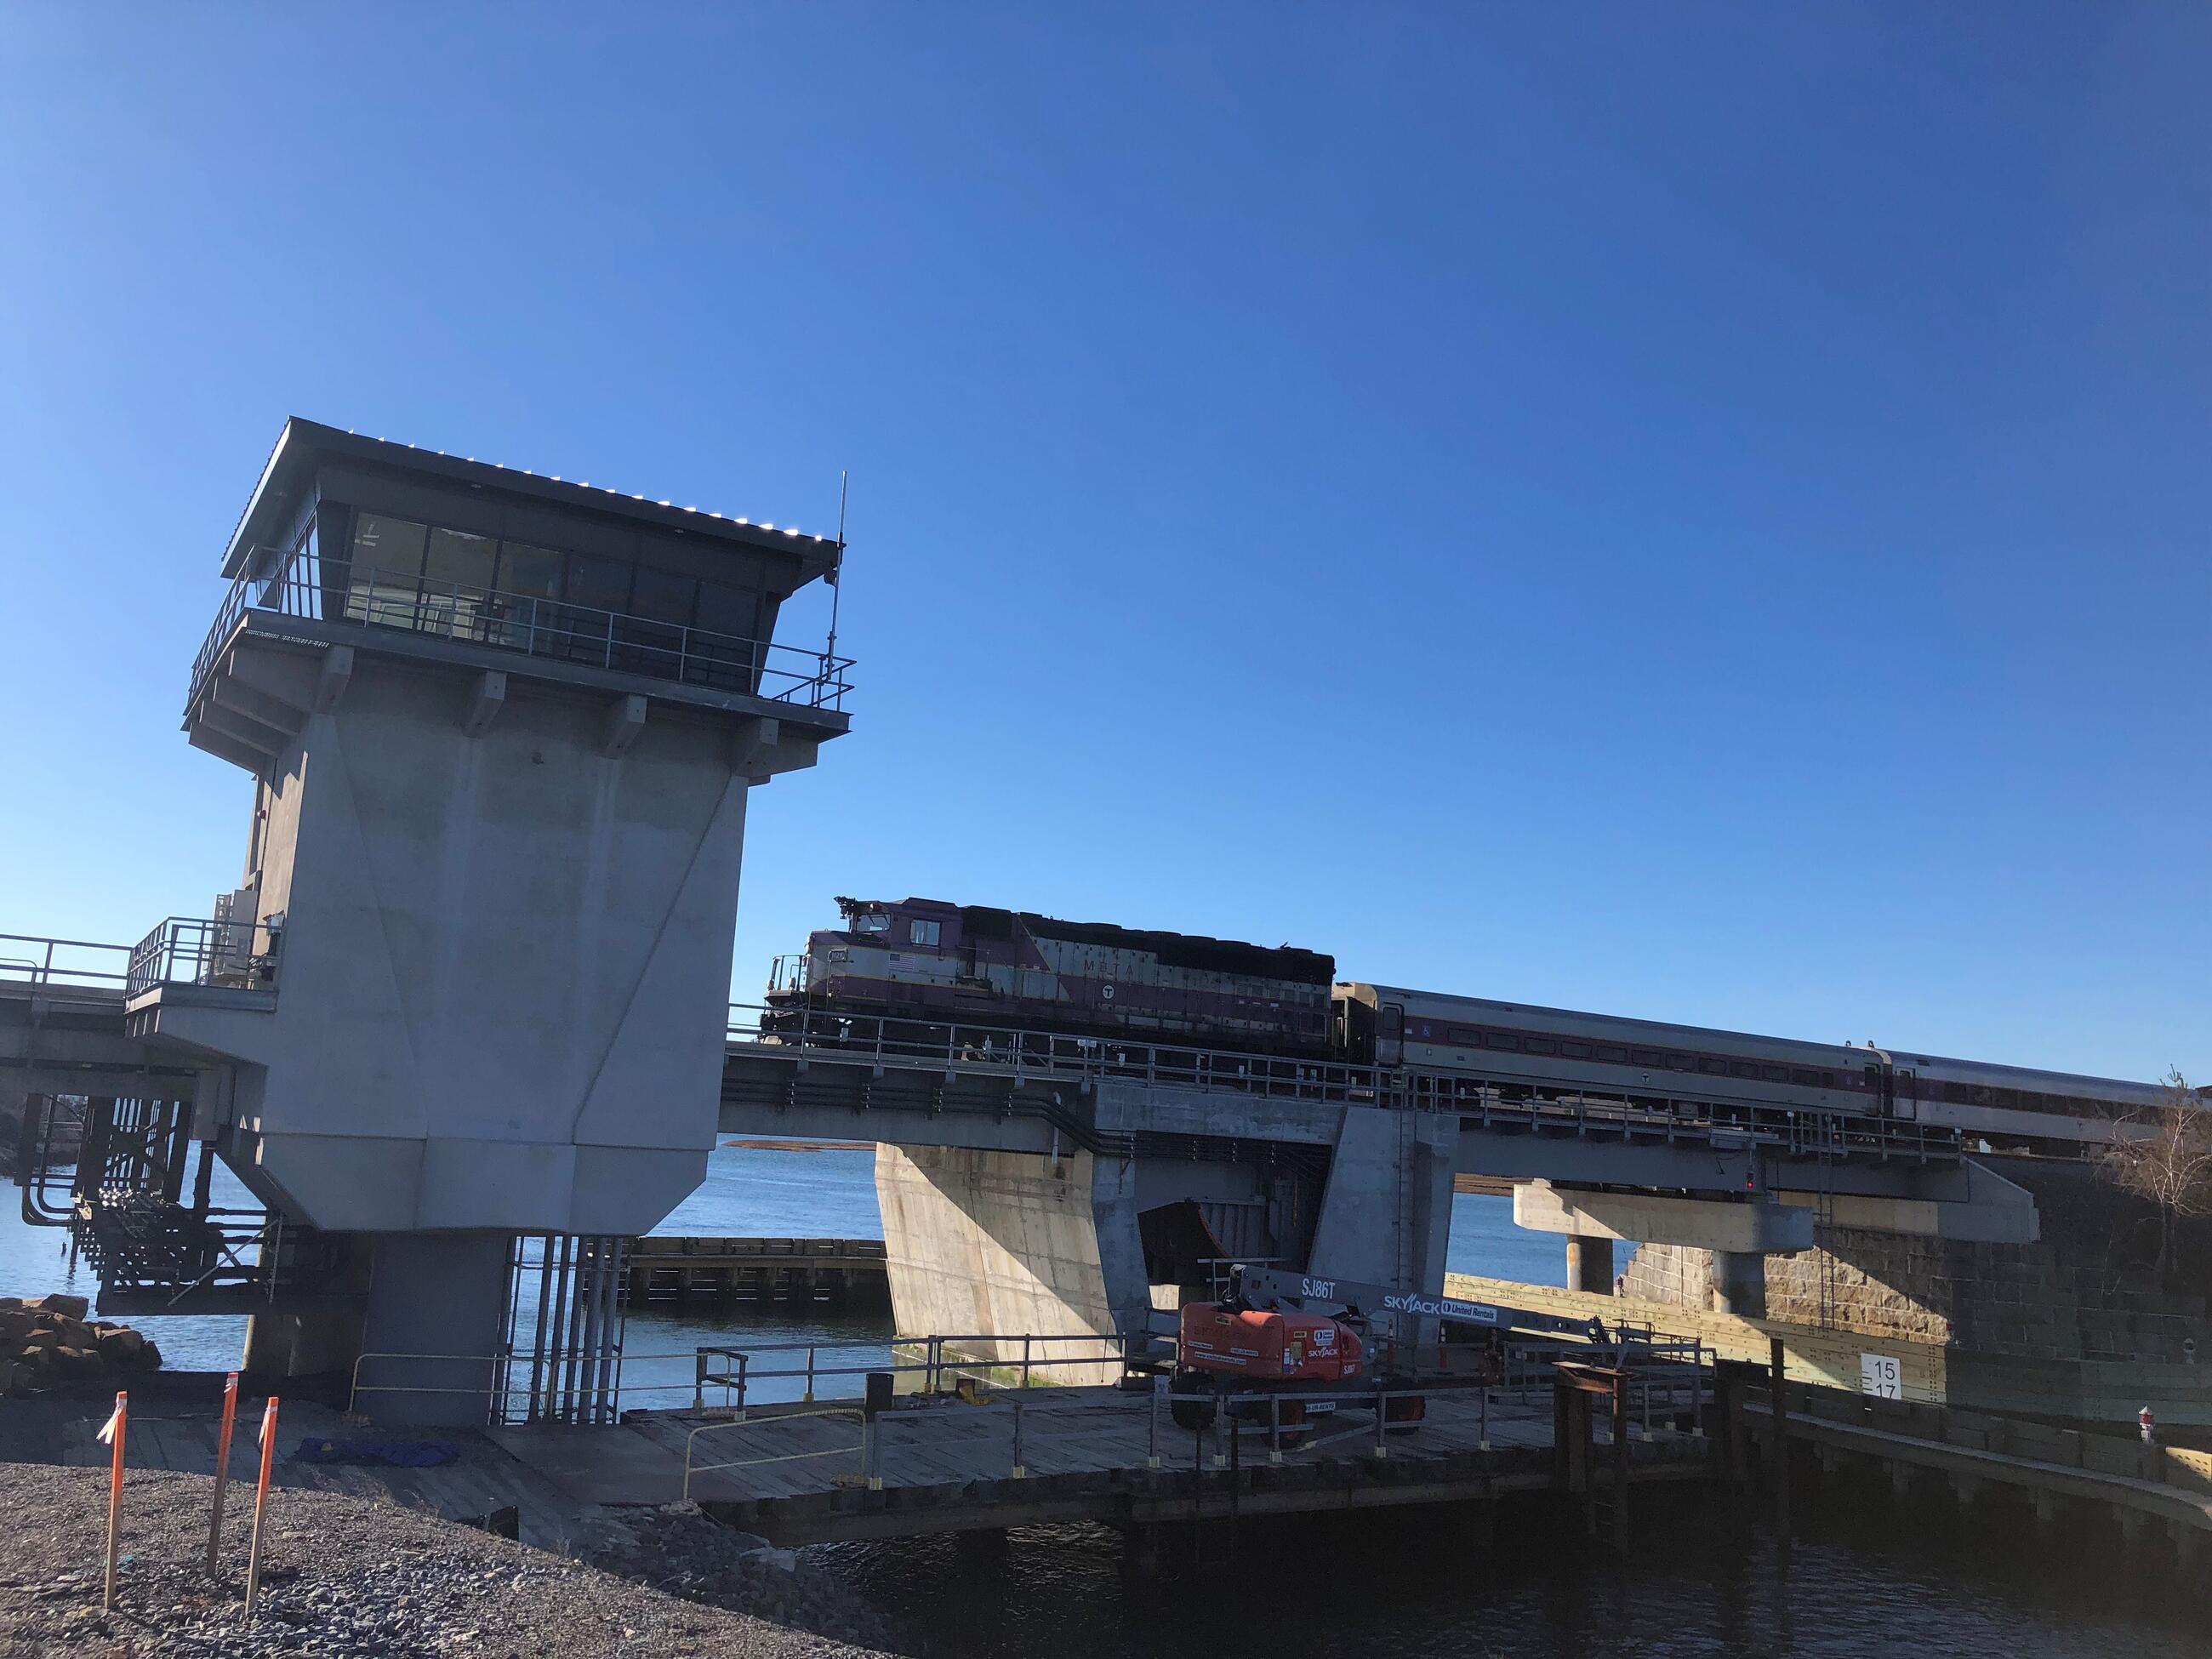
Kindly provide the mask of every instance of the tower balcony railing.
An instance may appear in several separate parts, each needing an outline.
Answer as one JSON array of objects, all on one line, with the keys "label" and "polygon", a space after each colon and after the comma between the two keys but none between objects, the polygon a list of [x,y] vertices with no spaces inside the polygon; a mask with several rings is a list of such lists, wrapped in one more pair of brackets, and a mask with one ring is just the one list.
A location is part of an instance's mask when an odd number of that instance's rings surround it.
[{"label": "tower balcony railing", "polygon": [[184,985],[258,990],[274,989],[282,933],[266,922],[171,917],[160,923],[131,950],[125,982],[125,996],[134,998],[159,986]]},{"label": "tower balcony railing", "polygon": [[330,623],[398,630],[512,652],[547,661],[592,667],[840,712],[853,660],[832,653],[719,634],[705,629],[574,603],[327,559],[303,550],[287,558],[275,574],[234,581],[194,663],[187,706],[194,703],[249,611]]}]

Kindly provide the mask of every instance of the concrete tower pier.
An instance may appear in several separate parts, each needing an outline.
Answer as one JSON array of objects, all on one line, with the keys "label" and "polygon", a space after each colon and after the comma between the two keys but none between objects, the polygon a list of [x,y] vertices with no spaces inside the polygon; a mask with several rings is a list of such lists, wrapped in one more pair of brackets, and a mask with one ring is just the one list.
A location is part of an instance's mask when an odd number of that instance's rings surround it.
[{"label": "concrete tower pier", "polygon": [[[212,1135],[255,1195],[293,1222],[350,1238],[363,1309],[352,1332],[301,1324],[256,1334],[313,1347],[317,1363],[359,1354],[491,1356],[500,1346],[514,1236],[626,1236],[647,1231],[702,1179],[714,1133],[748,793],[846,730],[842,663],[770,644],[780,604],[803,583],[834,573],[837,544],[295,422],[289,422],[224,557],[233,593],[194,669],[185,723],[191,742],[250,773],[254,797],[243,872],[206,943],[219,971],[153,985],[129,1004],[137,1034],[234,1069],[234,1088]],[[426,1372],[410,1359],[406,1386],[457,1389],[364,1401],[376,1416],[423,1421],[481,1419],[483,1364]]]}]

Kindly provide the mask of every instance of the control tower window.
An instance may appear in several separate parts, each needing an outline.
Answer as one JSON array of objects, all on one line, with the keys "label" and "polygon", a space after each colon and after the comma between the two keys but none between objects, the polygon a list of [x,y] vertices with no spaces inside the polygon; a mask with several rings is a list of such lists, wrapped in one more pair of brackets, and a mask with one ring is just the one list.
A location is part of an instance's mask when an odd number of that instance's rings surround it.
[{"label": "control tower window", "polygon": [[574,554],[568,557],[566,584],[567,605],[562,611],[565,655],[573,660],[605,665],[611,661],[615,615],[627,609],[635,568],[625,562]]},{"label": "control tower window", "polygon": [[909,943],[933,947],[939,946],[940,940],[940,924],[933,921],[917,921],[910,922]]},{"label": "control tower window", "polygon": [[427,531],[423,524],[365,512],[357,517],[350,553],[346,614],[349,620],[396,627],[414,627]]},{"label": "control tower window", "polygon": [[432,526],[424,567],[422,626],[428,631],[454,634],[468,639],[483,637],[483,614],[493,578],[497,543],[491,538]]},{"label": "control tower window", "polygon": [[630,614],[617,624],[617,665],[638,672],[673,678],[679,672],[684,629],[690,623],[698,586],[696,579],[641,565],[636,570],[629,607]]},{"label": "control tower window", "polygon": [[501,592],[495,605],[501,615],[500,641],[516,648],[544,653],[551,650],[550,641],[557,636],[557,617],[550,602],[559,599],[564,558],[560,552],[509,540],[501,544],[495,585]]},{"label": "control tower window", "polygon": [[753,590],[708,579],[699,582],[695,633],[690,641],[685,669],[687,679],[726,690],[750,690],[757,686],[754,672],[757,653],[752,643],[758,621],[758,594]]},{"label": "control tower window", "polygon": [[854,918],[854,931],[862,933],[888,933],[891,920],[888,915],[882,913],[867,913]]}]

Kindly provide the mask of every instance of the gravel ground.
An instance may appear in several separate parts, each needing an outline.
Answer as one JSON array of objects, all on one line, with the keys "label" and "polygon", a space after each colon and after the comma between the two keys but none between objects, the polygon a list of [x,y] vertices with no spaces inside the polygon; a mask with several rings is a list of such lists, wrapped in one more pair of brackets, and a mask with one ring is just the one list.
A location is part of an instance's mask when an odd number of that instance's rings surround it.
[{"label": "gravel ground", "polygon": [[310,1490],[273,1492],[264,1543],[262,1592],[252,1626],[242,1615],[251,1488],[234,1487],[220,1577],[203,1572],[211,1483],[208,1477],[133,1470],[125,1486],[118,1607],[112,1614],[100,1611],[106,1471],[42,1465],[0,1465],[0,1506],[9,1540],[0,1566],[0,1659],[58,1653],[246,1659],[296,1655],[352,1659],[459,1656],[480,1659],[592,1659],[616,1655],[698,1656],[698,1659],[856,1659],[866,1650],[727,1609],[781,1595],[793,1615],[850,1626],[866,1617],[839,1589],[801,1571],[777,1589],[781,1553],[750,1553],[758,1540],[699,1532],[714,1525],[695,1513],[646,1511],[610,1531],[602,1559],[637,1567],[699,1599],[688,1599],[399,1506]]}]

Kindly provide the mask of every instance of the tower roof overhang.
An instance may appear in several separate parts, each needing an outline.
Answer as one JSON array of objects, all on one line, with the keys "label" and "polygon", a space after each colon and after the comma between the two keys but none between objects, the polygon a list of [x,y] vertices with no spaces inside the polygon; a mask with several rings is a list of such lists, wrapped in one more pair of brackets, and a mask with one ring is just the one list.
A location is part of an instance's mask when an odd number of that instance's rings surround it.
[{"label": "tower roof overhang", "polygon": [[407,475],[422,483],[498,495],[597,519],[798,559],[796,586],[835,571],[842,548],[835,540],[661,501],[348,431],[295,416],[287,420],[224,554],[223,575],[234,579],[246,569],[255,549],[273,540],[294,515],[323,464],[343,461]]}]

